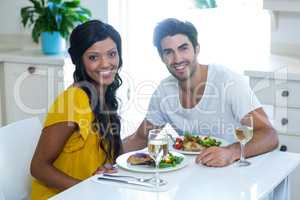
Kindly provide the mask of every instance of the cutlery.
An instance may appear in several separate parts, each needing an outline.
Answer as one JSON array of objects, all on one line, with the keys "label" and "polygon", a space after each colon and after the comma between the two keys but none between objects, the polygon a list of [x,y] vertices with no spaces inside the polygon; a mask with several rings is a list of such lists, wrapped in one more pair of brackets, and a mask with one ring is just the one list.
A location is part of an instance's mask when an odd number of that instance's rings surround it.
[{"label": "cutlery", "polygon": [[[153,179],[155,178],[153,177],[147,178],[143,178],[131,176],[125,175],[119,175],[111,174],[103,173],[103,176],[107,177],[118,178],[130,178],[138,181],[139,182],[148,182],[152,180]],[[164,180],[160,180],[160,181],[159,185],[161,186],[166,184],[168,183]]]},{"label": "cutlery", "polygon": [[102,177],[98,177],[97,180],[101,180],[114,182],[121,183],[136,185],[140,186],[149,187],[153,188],[155,186],[149,183],[143,182],[132,181],[123,179],[121,179],[113,178],[101,176]]}]

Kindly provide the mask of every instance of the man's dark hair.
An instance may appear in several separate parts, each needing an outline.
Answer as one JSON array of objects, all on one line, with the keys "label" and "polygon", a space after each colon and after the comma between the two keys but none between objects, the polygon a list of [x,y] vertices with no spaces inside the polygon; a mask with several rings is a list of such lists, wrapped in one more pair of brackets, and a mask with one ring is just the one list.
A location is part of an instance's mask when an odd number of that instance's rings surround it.
[{"label": "man's dark hair", "polygon": [[161,57],[162,54],[161,41],[164,37],[169,36],[173,36],[177,34],[183,34],[187,36],[191,42],[195,51],[196,46],[198,46],[198,41],[197,39],[198,33],[196,29],[192,23],[186,21],[186,22],[181,21],[174,18],[168,18],[158,23],[154,30],[153,41],[154,46],[156,47]]}]

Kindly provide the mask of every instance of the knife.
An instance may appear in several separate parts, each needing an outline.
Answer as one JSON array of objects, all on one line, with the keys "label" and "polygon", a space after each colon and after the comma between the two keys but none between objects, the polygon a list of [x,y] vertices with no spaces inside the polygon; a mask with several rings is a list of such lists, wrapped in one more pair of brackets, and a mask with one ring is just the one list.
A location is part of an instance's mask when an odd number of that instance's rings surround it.
[{"label": "knife", "polygon": [[118,179],[114,178],[104,177],[100,176],[102,177],[98,177],[97,180],[111,181],[113,182],[122,183],[136,185],[147,187],[151,187],[152,188],[155,186],[149,183],[140,182],[127,180],[123,179]]}]

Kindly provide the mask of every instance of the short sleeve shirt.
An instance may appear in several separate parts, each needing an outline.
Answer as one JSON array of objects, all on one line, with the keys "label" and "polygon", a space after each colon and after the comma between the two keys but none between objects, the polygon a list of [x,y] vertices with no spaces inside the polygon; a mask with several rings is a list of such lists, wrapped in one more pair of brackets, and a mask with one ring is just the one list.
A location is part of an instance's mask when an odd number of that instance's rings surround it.
[{"label": "short sleeve shirt", "polygon": [[[94,116],[90,106],[89,99],[85,92],[81,89],[76,87],[71,87],[59,95],[49,110],[44,123],[44,128],[45,128],[60,122],[74,122],[78,125],[79,129],[73,133],[66,143],[62,151],[53,164],[57,169],[70,176],[80,180],[83,180],[91,176],[99,166],[103,165],[105,161],[105,152],[99,147],[100,137],[98,133],[93,131],[91,125],[94,119]],[[42,183],[35,179],[32,180],[32,188],[31,199],[47,199],[60,191],[46,186]]]},{"label": "short sleeve shirt", "polygon": [[207,81],[203,95],[198,104],[192,108],[186,108],[182,107],[179,97],[179,89],[178,82],[172,75],[162,81],[152,96],[150,102],[146,118],[150,122],[155,125],[162,126],[168,123],[181,135],[185,132],[202,135],[211,135],[225,139],[230,142],[234,142],[234,138],[233,135],[235,127],[246,114],[262,106],[250,87],[248,81],[245,77],[235,73],[223,66],[212,64],[208,66],[208,74]]}]

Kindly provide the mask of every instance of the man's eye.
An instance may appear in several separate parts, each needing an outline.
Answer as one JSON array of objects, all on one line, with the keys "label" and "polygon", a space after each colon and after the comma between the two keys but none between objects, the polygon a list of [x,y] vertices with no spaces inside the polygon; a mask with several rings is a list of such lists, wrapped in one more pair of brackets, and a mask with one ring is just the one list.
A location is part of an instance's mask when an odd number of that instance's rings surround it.
[{"label": "man's eye", "polygon": [[164,55],[166,55],[166,56],[171,54],[171,51],[164,51]]},{"label": "man's eye", "polygon": [[179,49],[183,51],[190,49],[189,48],[188,46],[184,46]]}]

